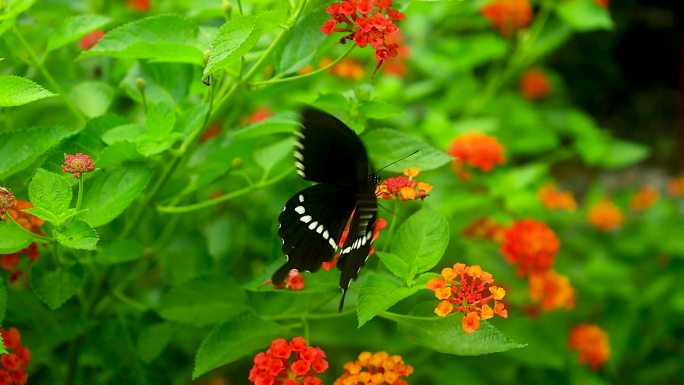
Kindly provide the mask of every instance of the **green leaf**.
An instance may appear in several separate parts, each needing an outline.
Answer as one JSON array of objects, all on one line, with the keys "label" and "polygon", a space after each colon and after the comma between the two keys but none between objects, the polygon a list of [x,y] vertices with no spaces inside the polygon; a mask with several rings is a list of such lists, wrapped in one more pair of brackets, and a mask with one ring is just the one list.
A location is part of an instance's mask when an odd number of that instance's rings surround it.
[{"label": "green leaf", "polygon": [[252,316],[241,316],[218,326],[204,339],[197,352],[193,374],[193,380],[211,370],[235,361],[250,354],[259,349],[266,350],[273,339],[291,335],[290,330],[276,323]]},{"label": "green leaf", "polygon": [[142,361],[146,363],[152,362],[164,349],[170,341],[177,327],[177,326],[171,323],[158,323],[140,331],[137,344],[137,352]]},{"label": "green leaf", "polygon": [[[9,353],[5,345],[4,340],[2,337],[2,335],[0,335],[0,354],[5,354]],[[1,29],[0,31],[1,33]]]},{"label": "green leaf", "polygon": [[622,140],[614,139],[609,142],[605,155],[602,158],[600,164],[604,167],[613,169],[630,166],[640,162],[649,156],[650,152],[649,148],[640,144]]},{"label": "green leaf", "polygon": [[225,23],[219,30],[211,42],[209,58],[203,72],[203,79],[208,76],[234,62],[251,50],[258,40],[259,36],[257,32],[257,17],[253,15],[236,16]]},{"label": "green leaf", "polygon": [[266,170],[270,170],[275,165],[293,152],[294,140],[293,138],[287,138],[267,147],[255,151],[254,157],[258,165]]},{"label": "green leaf", "polygon": [[298,71],[310,63],[322,43],[326,38],[325,34],[321,33],[320,28],[330,16],[325,11],[325,7],[323,6],[301,17],[292,29],[283,46],[277,64],[278,72],[283,73],[290,73]]},{"label": "green leaf", "polygon": [[116,241],[106,246],[102,247],[95,259],[95,263],[106,264],[116,264],[126,262],[140,258],[144,255],[144,248],[138,241],[134,240],[125,239]]},{"label": "green leaf", "polygon": [[123,59],[148,59],[156,61],[193,63],[202,66],[204,59],[203,52],[198,46],[199,29],[195,23],[182,17],[169,15],[149,17],[131,22],[111,30],[90,50],[82,52],[78,59],[94,56],[108,56]]},{"label": "green leaf", "polygon": [[97,233],[88,223],[81,221],[75,221],[66,226],[64,229],[58,230],[54,230],[53,234],[56,240],[62,245],[72,249],[89,250],[95,250],[99,237]]},{"label": "green leaf", "polygon": [[53,271],[47,270],[40,266],[34,266],[31,270],[31,285],[36,295],[53,310],[58,309],[80,289],[84,281],[84,268],[80,265],[74,265],[68,268],[59,268]]},{"label": "green leaf", "polygon": [[428,273],[421,276],[412,287],[407,287],[386,276],[370,272],[364,285],[360,288],[357,311],[358,325],[360,327],[377,315],[393,306],[393,305],[419,291],[426,288],[427,280],[438,275],[433,273]]},{"label": "green leaf", "polygon": [[140,124],[128,124],[120,125],[110,129],[102,135],[102,141],[109,145],[112,145],[121,142],[132,142],[136,141],[143,136],[146,132],[146,127]]},{"label": "green leaf", "polygon": [[32,243],[33,237],[12,221],[0,221],[0,254],[9,254],[20,250]]},{"label": "green leaf", "polygon": [[387,267],[390,272],[396,276],[405,280],[410,276],[410,267],[408,263],[403,259],[397,255],[392,253],[386,252],[382,252],[378,251],[376,254],[384,265]]},{"label": "green leaf", "polygon": [[581,31],[588,31],[600,29],[609,30],[613,28],[613,22],[607,9],[600,6],[593,0],[574,0],[559,3],[556,9],[558,16],[576,30]]},{"label": "green leaf", "polygon": [[100,81],[83,81],[74,86],[69,93],[69,98],[77,108],[83,112],[86,117],[93,118],[105,114],[109,108],[113,100],[115,92],[113,88],[107,83]]},{"label": "green leaf", "polygon": [[96,165],[101,168],[107,168],[115,165],[119,165],[124,162],[130,160],[142,159],[143,155],[138,152],[136,144],[128,141],[120,141],[104,148],[95,162]]},{"label": "green leaf", "polygon": [[402,278],[409,282],[415,274],[427,271],[435,266],[440,260],[445,251],[449,241],[449,224],[444,216],[430,207],[425,206],[406,220],[399,229],[393,243],[391,251],[409,264],[408,275]]},{"label": "green leaf", "polygon": [[0,20],[8,19],[16,16],[20,14],[30,8],[37,0],[14,0],[7,2],[3,3],[4,7],[3,11],[0,15]]},{"label": "green leaf", "polygon": [[3,179],[27,167],[54,146],[64,139],[74,134],[64,127],[55,126],[57,127],[36,127],[28,129],[14,131],[6,134],[0,134],[0,160],[0,179]]},{"label": "green leaf", "polygon": [[453,160],[450,156],[415,137],[393,129],[379,129],[370,131],[363,135],[363,141],[375,165],[387,165],[418,150],[418,153],[386,168],[392,172],[399,172],[406,168],[413,167],[418,167],[422,170],[428,170],[438,168]]},{"label": "green leaf", "polygon": [[482,321],[478,330],[471,334],[466,334],[461,327],[462,314],[458,313],[454,315],[443,318],[437,316],[433,319],[418,319],[400,316],[393,318],[398,324],[400,330],[407,335],[409,339],[418,344],[436,351],[444,353],[465,356],[478,355],[501,352],[526,346],[511,340],[488,322]]},{"label": "green leaf", "polygon": [[68,210],[72,199],[72,191],[71,186],[65,177],[61,175],[47,171],[43,169],[37,169],[29,185],[29,198],[34,207],[26,210],[28,212],[54,224],[60,226],[66,219],[67,215],[74,215]]},{"label": "green leaf", "polygon": [[7,289],[4,282],[4,278],[3,280],[0,280],[0,324],[4,324],[3,323],[5,316],[7,305]]},{"label": "green leaf", "polygon": [[100,226],[110,222],[121,214],[144,190],[155,171],[139,167],[133,168],[121,168],[102,173],[88,181],[82,204],[83,213],[79,214],[79,218],[94,227]]},{"label": "green leaf", "polygon": [[78,15],[66,18],[60,24],[49,36],[46,51],[50,51],[61,47],[74,41],[78,40],[88,33],[101,28],[108,24],[112,20],[109,17],[100,15],[89,15]]},{"label": "green leaf", "polygon": [[31,102],[50,97],[56,96],[57,95],[47,90],[41,86],[30,80],[19,76],[0,76],[0,107],[20,106]]},{"label": "green leaf", "polygon": [[210,276],[193,279],[171,289],[167,294],[162,297],[160,305],[157,311],[161,317],[167,320],[195,326],[203,326],[226,321],[248,310],[246,294],[239,285],[227,277],[217,276]]},{"label": "green leaf", "polygon": [[147,129],[147,133],[142,136],[138,139],[136,147],[138,152],[147,157],[161,153],[169,149],[181,135],[178,133],[172,133],[176,120],[176,116],[172,108],[167,103],[156,103],[149,107],[147,114],[147,119],[146,123]]}]

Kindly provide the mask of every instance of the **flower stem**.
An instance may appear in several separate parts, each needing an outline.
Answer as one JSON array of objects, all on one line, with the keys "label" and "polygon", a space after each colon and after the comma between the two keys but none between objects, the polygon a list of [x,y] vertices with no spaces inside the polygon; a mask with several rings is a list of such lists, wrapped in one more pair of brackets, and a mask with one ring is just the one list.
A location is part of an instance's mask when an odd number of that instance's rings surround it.
[{"label": "flower stem", "polygon": [[77,200],[75,208],[76,212],[80,210],[82,202],[83,193],[84,187],[83,176],[81,176],[78,180],[79,184],[77,196]]}]

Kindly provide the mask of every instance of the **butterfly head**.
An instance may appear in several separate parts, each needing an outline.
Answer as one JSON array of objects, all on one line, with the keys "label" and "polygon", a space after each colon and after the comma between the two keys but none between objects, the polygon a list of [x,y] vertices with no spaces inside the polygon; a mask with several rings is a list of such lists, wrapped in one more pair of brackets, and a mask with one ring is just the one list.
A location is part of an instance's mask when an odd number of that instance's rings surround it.
[{"label": "butterfly head", "polygon": [[369,173],[367,180],[368,184],[372,185],[373,186],[377,186],[380,180],[380,178],[378,174],[372,173],[370,175]]}]

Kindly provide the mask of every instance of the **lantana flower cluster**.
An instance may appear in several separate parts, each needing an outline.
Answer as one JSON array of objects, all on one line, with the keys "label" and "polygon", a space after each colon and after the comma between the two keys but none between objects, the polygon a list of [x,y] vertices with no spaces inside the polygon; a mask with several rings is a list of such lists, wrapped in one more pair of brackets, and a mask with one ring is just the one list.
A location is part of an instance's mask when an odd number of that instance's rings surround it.
[{"label": "lantana flower cluster", "polygon": [[95,167],[91,157],[87,155],[80,153],[74,154],[64,154],[65,160],[62,166],[62,170],[65,172],[70,173],[76,178],[80,178],[82,173],[92,171]]},{"label": "lantana flower cluster", "polygon": [[[39,251],[37,243],[33,243],[20,250],[10,254],[0,254],[0,268],[10,272],[10,282],[16,282],[24,271],[16,266],[21,263],[22,255],[27,257],[29,266],[39,258]],[[16,200],[12,202],[12,206],[6,209],[6,215],[10,215],[12,219],[6,218],[0,218],[0,220],[13,220],[23,227],[27,230],[38,235],[45,235],[41,228],[44,223],[43,220],[23,210],[33,207],[30,202],[21,200]]]},{"label": "lantana flower cluster", "polygon": [[568,277],[551,270],[541,273],[534,273],[529,276],[529,293],[532,300],[538,303],[542,310],[547,311],[561,309],[572,310],[575,306],[576,296],[574,287],[571,284]]},{"label": "lantana flower cluster", "polygon": [[667,184],[667,191],[670,196],[675,197],[684,196],[684,176],[678,176],[680,177],[675,177],[669,180]]},{"label": "lantana flower cluster", "polygon": [[479,218],[463,230],[463,237],[475,239],[490,240],[499,243],[503,241],[503,235],[506,229],[505,226],[489,218]]},{"label": "lantana flower cluster", "polygon": [[[430,279],[427,283],[427,288],[432,291],[440,301],[434,311],[438,316],[445,317],[449,314],[456,312],[460,312],[466,315],[461,322],[463,330],[467,333],[472,333],[479,328],[481,319],[486,320],[496,315],[507,319],[508,313],[502,301],[506,293],[503,288],[493,285],[494,280],[491,274],[482,270],[480,266],[476,265],[468,266],[462,263],[458,263],[449,268],[443,268],[440,277]],[[493,307],[489,305],[494,300]]]},{"label": "lantana flower cluster", "polygon": [[344,366],[345,373],[334,382],[334,385],[408,385],[407,381],[403,379],[413,373],[413,367],[405,364],[401,356],[397,355],[390,355],[386,352],[382,351],[377,353],[363,352],[358,356],[358,360],[348,362]]},{"label": "lantana flower cluster", "polygon": [[572,192],[558,190],[553,184],[547,184],[538,191],[538,196],[542,204],[546,209],[553,210],[561,210],[573,212],[577,209],[577,203]]},{"label": "lantana flower cluster", "polygon": [[391,199],[396,198],[404,201],[424,198],[431,191],[432,187],[429,183],[416,181],[413,178],[419,175],[421,169],[414,167],[403,170],[404,176],[392,177],[381,182],[376,188],[376,197],[383,199]]},{"label": "lantana flower cluster", "polygon": [[520,80],[519,87],[521,93],[526,99],[536,101],[546,98],[551,93],[551,83],[546,73],[538,69],[529,69],[523,73]]},{"label": "lantana flower cluster", "polygon": [[483,16],[491,22],[496,30],[506,37],[511,37],[519,30],[527,27],[531,22],[533,14],[531,5],[528,0],[493,0],[485,5],[481,11]]},{"label": "lantana flower cluster", "polygon": [[543,222],[530,219],[525,219],[514,222],[512,226],[505,231],[504,238],[500,250],[509,262],[517,266],[517,274],[521,276],[527,276],[533,273],[544,273],[552,267],[556,255],[560,247],[560,241],[552,230]]},{"label": "lantana flower cluster", "polygon": [[610,347],[608,335],[602,328],[594,324],[581,324],[573,327],[570,332],[570,336],[568,344],[569,348],[576,351],[579,355],[579,362],[590,366],[593,370],[597,370],[607,361],[610,356]]},{"label": "lantana flower cluster", "polygon": [[31,351],[21,344],[21,340],[20,333],[15,327],[11,327],[7,330],[0,328],[0,334],[2,335],[3,341],[8,353],[0,355],[0,384],[7,385],[23,385],[27,383],[28,375],[25,370],[29,363],[31,358]]},{"label": "lantana flower cluster", "polygon": [[289,342],[282,338],[273,340],[268,350],[257,354],[254,358],[254,365],[250,371],[248,380],[255,385],[319,385],[323,382],[315,375],[325,372],[329,366],[324,351],[318,347],[309,346],[303,337],[295,337]]},{"label": "lantana flower cluster", "polygon": [[485,172],[489,172],[498,164],[502,164],[505,162],[504,149],[495,137],[474,131],[457,136],[452,143],[447,151],[447,153],[455,158],[453,164],[454,172],[462,179],[467,181],[470,177],[470,173],[465,169],[465,165],[473,167]]},{"label": "lantana flower cluster", "polygon": [[392,8],[393,0],[342,0],[327,7],[326,12],[333,17],[320,28],[322,32],[329,35],[335,32],[343,32],[349,34],[341,39],[342,44],[351,39],[361,48],[371,45],[375,51],[375,56],[377,61],[376,72],[383,62],[390,58],[399,55],[398,44],[388,42],[387,38],[397,33],[399,29],[395,23],[404,19],[404,13]]},{"label": "lantana flower cluster", "polygon": [[645,185],[638,190],[632,197],[630,202],[630,206],[633,211],[643,211],[649,208],[654,205],[657,200],[659,195],[657,190],[654,186],[650,185]]},{"label": "lantana flower cluster", "polygon": [[283,282],[285,288],[290,290],[297,291],[304,289],[305,285],[305,282],[303,277],[299,271],[293,268],[289,273],[287,278]]},{"label": "lantana flower cluster", "polygon": [[608,231],[617,229],[622,225],[624,216],[619,207],[613,203],[611,199],[605,197],[592,206],[589,211],[588,218],[589,222],[596,228],[603,231]]}]

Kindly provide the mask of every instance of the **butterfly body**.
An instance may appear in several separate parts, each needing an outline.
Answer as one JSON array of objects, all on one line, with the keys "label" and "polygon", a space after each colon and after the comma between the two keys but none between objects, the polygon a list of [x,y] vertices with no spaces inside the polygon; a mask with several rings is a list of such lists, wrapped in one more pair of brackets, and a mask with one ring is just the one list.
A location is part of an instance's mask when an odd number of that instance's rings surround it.
[{"label": "butterfly body", "polygon": [[[282,251],[287,257],[287,262],[273,274],[272,280],[275,285],[281,285],[292,268],[301,271],[317,271],[322,263],[332,260],[336,253],[340,254],[337,266],[341,272],[339,285],[343,292],[340,310],[350,281],[355,278],[368,257],[372,240],[372,232],[377,213],[377,199],[375,192],[379,177],[372,172],[365,148],[355,132],[333,116],[321,111],[309,108],[303,111],[302,128],[296,132],[297,138],[295,145],[295,165],[298,173],[303,179],[318,183],[298,192],[289,199],[278,219],[280,225],[278,233],[283,242]],[[343,244],[339,245],[342,234],[347,224],[349,231]]]}]

